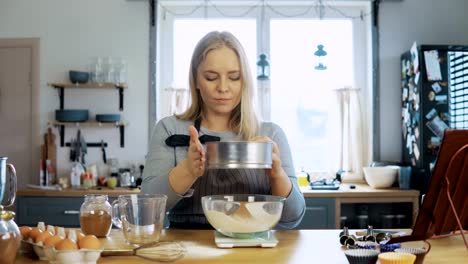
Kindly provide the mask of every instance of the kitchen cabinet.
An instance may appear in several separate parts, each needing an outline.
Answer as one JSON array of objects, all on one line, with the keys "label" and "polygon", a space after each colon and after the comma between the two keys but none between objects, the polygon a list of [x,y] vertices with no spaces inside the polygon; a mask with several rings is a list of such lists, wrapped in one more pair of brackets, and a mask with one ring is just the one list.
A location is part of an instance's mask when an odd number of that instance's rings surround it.
[{"label": "kitchen cabinet", "polygon": [[[356,189],[350,189],[348,184],[341,184],[340,190],[328,190],[318,191],[303,187],[301,189],[304,195],[306,203],[306,212],[304,218],[296,229],[322,229],[333,228],[340,229],[344,223],[350,228],[360,228],[364,225],[370,224],[377,228],[410,228],[415,221],[419,208],[419,191],[415,190],[401,190],[397,188],[378,189],[374,189],[366,184],[355,184]],[[387,218],[392,216],[393,226],[387,224]],[[363,215],[367,215],[367,219],[364,219]]]},{"label": "kitchen cabinet", "polygon": [[74,189],[63,191],[42,190],[28,189],[18,190],[16,201],[16,223],[20,226],[25,225],[32,226],[36,226],[39,221],[45,222],[46,224],[57,225],[65,227],[80,227],[79,214],[81,205],[84,201],[85,194],[103,194],[108,195],[109,203],[117,199],[118,195],[125,194],[138,194],[140,189],[127,189],[121,188],[111,189],[103,188],[103,190],[84,190]]},{"label": "kitchen cabinet", "polygon": [[[348,218],[346,224],[350,228],[359,228],[357,216],[367,212],[369,224],[377,228],[382,228],[384,215],[391,214],[395,215],[394,221],[397,221],[396,215],[405,215],[403,222],[397,228],[410,228],[416,219],[419,207],[419,190],[400,190],[396,188],[380,189],[374,189],[365,184],[356,184],[356,189],[350,189],[348,184],[341,184],[340,189],[335,191],[315,191],[305,188],[301,188],[306,202],[306,211],[303,219],[296,229],[340,229],[342,217]],[[139,189],[133,189],[116,188],[118,189],[94,190],[77,190],[57,191],[24,189],[17,192],[17,220],[20,225],[36,225],[40,218],[46,223],[50,222],[61,225],[79,227],[79,218],[77,212],[82,204],[84,195],[90,193],[100,193],[107,194],[110,202],[121,194],[139,193]]]},{"label": "kitchen cabinet", "polygon": [[80,227],[79,218],[80,207],[84,200],[83,198],[60,197],[60,199],[48,197],[18,197],[17,202],[17,215],[16,220],[18,225],[23,226],[21,225],[35,226],[41,221],[47,224],[56,225],[66,227]]},{"label": "kitchen cabinet", "polygon": [[335,229],[335,198],[305,198],[306,207],[306,211],[302,221],[295,229]]},{"label": "kitchen cabinet", "polygon": [[[123,112],[123,103],[124,95],[123,91],[128,88],[127,84],[101,83],[103,84],[93,83],[76,84],[72,83],[48,83],[48,85],[58,90],[59,95],[60,105],[59,109],[62,110],[64,109],[64,98],[65,94],[63,90],[68,89],[117,89],[119,93],[119,110]],[[65,144],[65,127],[73,126],[76,127],[115,127],[119,129],[120,135],[120,146],[124,147],[125,143],[124,139],[125,133],[125,128],[128,124],[127,122],[123,122],[118,122],[105,123],[101,122],[51,122],[50,124],[59,128],[60,140],[60,147],[71,145],[68,143]],[[101,143],[88,143],[88,147],[101,147]]]}]

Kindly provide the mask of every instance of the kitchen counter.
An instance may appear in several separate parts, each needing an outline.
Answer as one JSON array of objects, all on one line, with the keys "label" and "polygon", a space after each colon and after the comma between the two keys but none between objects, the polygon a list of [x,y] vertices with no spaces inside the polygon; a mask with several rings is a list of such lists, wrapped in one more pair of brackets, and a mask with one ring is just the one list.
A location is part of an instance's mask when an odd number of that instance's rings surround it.
[{"label": "kitchen counter", "polygon": [[87,194],[106,194],[110,197],[117,197],[124,194],[136,194],[140,193],[140,189],[136,188],[135,189],[125,188],[118,188],[98,187],[87,189],[74,189],[52,190],[30,189],[19,189],[17,192],[17,196],[28,196],[51,197],[83,197]]},{"label": "kitchen counter", "polygon": [[[357,187],[355,189],[351,189],[348,184],[341,184],[340,189],[338,190],[312,190],[308,187],[301,187],[301,190],[305,198],[313,197],[353,198],[367,198],[392,197],[419,197],[419,191],[415,190],[401,190],[397,188],[377,189],[372,188],[366,184],[353,184]],[[139,193],[141,189],[116,188],[98,187],[100,188],[82,189],[47,190],[33,189],[20,189],[16,192],[18,196],[27,196],[66,197],[82,197],[86,194],[93,193],[98,193],[107,194],[110,196],[117,196],[123,194],[128,194]]]},{"label": "kitchen counter", "polygon": [[322,197],[345,198],[353,198],[357,197],[362,198],[367,198],[396,197],[405,197],[403,198],[412,197],[419,198],[419,191],[415,190],[401,190],[395,187],[382,189],[375,189],[366,184],[361,183],[355,184],[356,188],[351,190],[349,183],[341,183],[339,190],[311,190],[310,187],[301,187],[301,190],[306,198],[309,197]]},{"label": "kitchen counter", "polygon": [[[275,248],[239,248],[227,249],[217,248],[214,242],[214,230],[185,230],[169,229],[163,231],[161,241],[179,241],[187,248],[186,256],[172,263],[202,263],[206,264],[213,263],[320,263],[344,264],[348,263],[338,240],[339,230],[282,230],[274,232],[279,242]],[[441,263],[464,263],[468,257],[468,251],[465,247],[461,235],[429,240],[432,246],[431,251],[425,256],[424,264]],[[113,263],[117,264],[138,263],[156,263],[135,256],[129,257],[115,256],[113,257],[101,257],[97,263]],[[130,247],[124,242],[121,230],[112,230],[110,237],[102,240],[105,248],[113,248]],[[15,264],[38,263],[49,263],[45,261],[33,260],[21,255],[16,260]],[[422,246],[423,242],[411,242],[403,244],[409,247]]]}]

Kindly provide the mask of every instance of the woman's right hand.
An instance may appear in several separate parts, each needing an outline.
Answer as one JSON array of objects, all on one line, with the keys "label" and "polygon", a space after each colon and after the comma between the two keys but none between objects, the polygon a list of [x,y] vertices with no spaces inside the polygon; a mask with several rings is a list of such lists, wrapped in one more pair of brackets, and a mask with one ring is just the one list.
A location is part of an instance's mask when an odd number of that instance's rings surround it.
[{"label": "woman's right hand", "polygon": [[188,149],[186,161],[187,168],[194,178],[197,178],[203,175],[205,168],[205,151],[199,139],[198,132],[194,126],[190,124],[189,128],[190,136],[190,143]]}]

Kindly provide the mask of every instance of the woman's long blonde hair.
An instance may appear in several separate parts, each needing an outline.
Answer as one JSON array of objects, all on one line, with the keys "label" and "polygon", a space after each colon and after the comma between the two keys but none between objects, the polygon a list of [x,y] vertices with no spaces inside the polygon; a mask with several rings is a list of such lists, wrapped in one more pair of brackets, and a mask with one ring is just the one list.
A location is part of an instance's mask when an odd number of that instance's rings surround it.
[{"label": "woman's long blonde hair", "polygon": [[207,56],[208,52],[225,46],[232,49],[236,54],[239,60],[242,81],[241,96],[241,100],[238,106],[236,106],[231,115],[229,124],[231,129],[236,133],[242,136],[243,139],[249,139],[257,135],[259,128],[259,119],[254,107],[254,91],[252,75],[249,69],[247,57],[241,44],[235,36],[228,32],[224,31],[223,32],[213,31],[204,36],[197,44],[195,48],[191,59],[189,75],[189,81],[191,97],[191,103],[185,112],[176,117],[183,120],[189,120],[193,121],[204,116],[203,109],[203,102],[200,95],[200,91],[196,88],[198,68]]}]

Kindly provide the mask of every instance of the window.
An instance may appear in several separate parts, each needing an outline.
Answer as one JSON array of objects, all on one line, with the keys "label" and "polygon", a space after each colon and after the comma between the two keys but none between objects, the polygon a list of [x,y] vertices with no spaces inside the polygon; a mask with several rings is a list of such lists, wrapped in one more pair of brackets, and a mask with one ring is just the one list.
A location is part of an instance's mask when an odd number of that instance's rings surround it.
[{"label": "window", "polygon": [[[281,4],[281,1],[260,1],[250,5],[235,4],[231,1],[214,1],[189,3],[181,1],[159,1],[159,31],[158,35],[159,73],[157,112],[160,118],[183,110],[187,100],[188,72],[191,55],[197,41],[206,33],[213,30],[228,30],[238,37],[246,50],[253,74],[256,77],[256,63],[261,53],[267,54],[271,69],[270,81],[257,81],[258,102],[263,118],[279,124],[285,132],[290,143],[296,170],[319,171],[332,171],[346,166],[342,164],[332,166],[330,159],[335,154],[329,143],[331,138],[343,137],[337,129],[330,129],[330,121],[339,106],[334,103],[337,89],[345,87],[359,88],[362,105],[363,118],[368,121],[365,134],[370,135],[371,105],[363,102],[370,102],[371,89],[370,84],[370,31],[369,4],[361,2],[349,3],[345,6],[327,5],[311,5],[309,1],[295,1],[296,6]],[[319,58],[313,55],[319,45],[323,45],[328,54],[324,59],[326,70],[315,70]],[[366,146],[373,142],[368,135]],[[364,148],[370,152],[371,146]]]},{"label": "window", "polygon": [[455,52],[449,52],[450,84],[450,127],[455,128],[468,128],[468,52],[462,51]]},{"label": "window", "polygon": [[[328,148],[327,138],[332,131],[327,131],[327,119],[329,115],[334,88],[348,86],[353,83],[352,52],[352,23],[348,20],[292,20],[276,19],[271,21],[271,58],[272,62],[271,77],[271,120],[279,124],[285,131],[292,149],[294,163],[298,169],[303,168],[307,170],[326,170],[328,165],[326,152]],[[314,70],[317,63],[314,53],[318,44],[323,44],[328,53],[326,62],[327,70]]]}]

